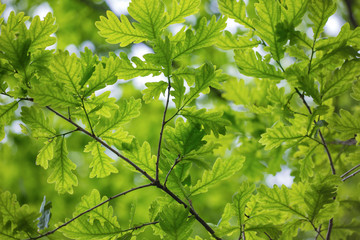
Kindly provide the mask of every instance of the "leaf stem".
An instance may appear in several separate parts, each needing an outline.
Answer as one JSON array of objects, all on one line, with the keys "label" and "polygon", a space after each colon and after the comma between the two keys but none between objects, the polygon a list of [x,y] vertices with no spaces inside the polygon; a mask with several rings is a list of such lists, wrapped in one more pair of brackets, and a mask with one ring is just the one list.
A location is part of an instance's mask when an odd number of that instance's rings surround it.
[{"label": "leaf stem", "polygon": [[163,115],[162,123],[161,128],[159,139],[157,155],[156,166],[156,181],[159,181],[159,164],[161,152],[161,143],[162,145],[163,134],[164,128],[167,122],[166,121],[166,116],[168,108],[170,96],[170,91],[171,87],[170,76],[168,76],[168,80],[167,95],[166,103]]},{"label": "leaf stem", "polygon": [[151,184],[142,185],[131,189],[120,193],[108,198],[108,199],[81,213],[64,223],[53,230],[45,233],[36,237],[31,237],[28,239],[26,240],[33,240],[37,239],[50,235],[54,233],[60,229],[66,226],[75,220],[89,212],[90,212],[99,207],[112,200],[131,192],[154,185],[153,183],[149,183]]},{"label": "leaf stem", "polygon": [[[92,135],[95,136],[92,126],[92,125],[89,118],[84,102],[84,100],[85,99],[81,98],[82,106],[88,122],[89,126],[91,130]],[[69,119],[71,119],[70,117],[69,115]]]}]

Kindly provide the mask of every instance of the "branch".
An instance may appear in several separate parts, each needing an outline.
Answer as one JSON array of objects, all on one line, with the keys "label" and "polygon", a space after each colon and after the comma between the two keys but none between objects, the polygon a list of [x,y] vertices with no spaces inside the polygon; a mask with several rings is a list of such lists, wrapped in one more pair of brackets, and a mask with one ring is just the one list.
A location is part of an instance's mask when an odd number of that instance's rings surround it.
[{"label": "branch", "polygon": [[[325,151],[327,154],[331,168],[332,172],[333,175],[337,174],[336,173],[332,158],[329,150],[325,140],[322,133],[320,129],[319,128],[319,133],[322,143],[322,144],[324,147]],[[311,115],[312,113],[310,106],[307,103],[305,99],[303,94],[301,94],[299,90],[296,87],[295,89],[299,96],[302,100],[304,104],[308,110]],[[316,123],[315,119],[314,122],[315,123]]]},{"label": "branch", "polygon": [[92,211],[97,208],[114,199],[127,194],[128,193],[132,192],[139,189],[151,186],[153,186],[153,183],[149,183],[151,184],[148,184],[133,188],[124,192],[120,193],[108,198],[108,199],[87,210],[74,217],[68,221],[59,226],[53,230],[45,233],[36,237],[31,237],[28,239],[26,240],[33,240],[37,239],[50,235],[54,233],[60,229],[66,226],[78,218],[86,214],[87,213]]},{"label": "branch", "polygon": [[357,165],[346,172],[339,177],[343,178],[351,172],[357,168],[360,167],[360,164]]},{"label": "branch", "polygon": [[360,170],[357,170],[357,171],[342,179],[343,182],[350,178],[354,176],[360,172]]},{"label": "branch", "polygon": [[335,140],[331,142],[330,143],[330,144],[345,145],[349,146],[356,145],[357,143],[356,139],[354,138],[353,138],[343,141],[339,140]]},{"label": "branch", "polygon": [[136,226],[133,227],[128,229],[123,230],[120,232],[134,231],[141,228],[146,226],[158,224],[160,222],[158,221],[154,221],[152,222],[146,223]]},{"label": "branch", "polygon": [[163,115],[162,123],[159,140],[158,147],[157,157],[156,166],[156,181],[159,181],[159,163],[161,152],[161,147],[163,135],[164,128],[167,122],[166,120],[166,116],[169,102],[170,96],[171,83],[170,82],[170,77],[168,77],[168,81],[167,96],[166,103]]},{"label": "branch", "polygon": [[318,240],[316,239],[320,236],[318,235],[322,235],[320,234],[321,232],[321,226],[323,225],[320,224],[317,230],[317,234],[315,238],[315,240]]}]

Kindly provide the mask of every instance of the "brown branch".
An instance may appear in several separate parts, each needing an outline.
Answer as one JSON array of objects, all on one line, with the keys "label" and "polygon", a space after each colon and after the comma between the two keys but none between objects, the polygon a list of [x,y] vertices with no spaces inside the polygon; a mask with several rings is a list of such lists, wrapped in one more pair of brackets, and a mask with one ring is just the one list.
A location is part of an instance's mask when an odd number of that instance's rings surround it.
[{"label": "brown branch", "polygon": [[351,172],[357,168],[360,167],[360,164],[357,165],[346,172],[339,177],[343,178]]},{"label": "brown branch", "polygon": [[152,222],[146,223],[136,226],[135,226],[131,228],[126,229],[121,231],[122,232],[134,231],[141,228],[146,226],[158,224],[160,222],[158,221],[154,221]]},{"label": "brown branch", "polygon": [[46,236],[50,235],[54,233],[60,229],[66,226],[80,217],[86,214],[87,213],[92,211],[97,208],[114,199],[127,194],[128,193],[133,192],[133,191],[154,185],[155,184],[151,183],[149,184],[148,184],[137,187],[131,189],[115,195],[102,202],[91,208],[79,214],[61,225],[54,229],[36,237],[31,237],[28,239],[26,240],[32,240],[39,239]]},{"label": "brown branch", "polygon": [[332,217],[329,221],[328,232],[327,230],[326,240],[330,240],[330,236],[332,231],[333,223],[333,219]]},{"label": "brown branch", "polygon": [[357,171],[342,179],[342,181],[345,181],[350,178],[354,176],[360,172],[360,170],[357,170]]},{"label": "brown branch", "polygon": [[323,225],[320,224],[317,230],[317,234],[315,238],[315,240],[319,239],[318,238],[321,234],[321,226]]},{"label": "brown branch", "polygon": [[162,185],[166,186],[167,181],[170,174],[178,163],[182,160],[180,159],[179,161],[180,155],[180,153],[176,159],[175,159],[174,163],[167,174],[165,180],[164,179],[164,184]]},{"label": "brown branch", "polygon": [[170,77],[168,77],[167,97],[166,102],[166,103],[163,115],[162,123],[161,128],[159,139],[157,155],[156,166],[156,181],[159,181],[159,164],[161,152],[161,147],[163,136],[163,134],[164,128],[167,122],[166,120],[166,116],[169,103],[170,96],[170,92],[171,86]]},{"label": "brown branch", "polygon": [[330,144],[343,145],[345,145],[349,146],[356,145],[357,143],[356,139],[354,138],[350,138],[352,139],[344,140],[346,141],[337,140],[330,142]]}]

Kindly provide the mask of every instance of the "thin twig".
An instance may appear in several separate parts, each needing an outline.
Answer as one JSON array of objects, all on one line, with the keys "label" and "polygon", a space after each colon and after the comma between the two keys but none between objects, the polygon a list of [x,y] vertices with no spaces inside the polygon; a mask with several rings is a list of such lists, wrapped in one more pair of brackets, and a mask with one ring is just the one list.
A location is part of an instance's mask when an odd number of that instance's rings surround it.
[{"label": "thin twig", "polygon": [[339,177],[343,178],[351,172],[357,168],[360,167],[360,164],[357,165],[346,172]]},{"label": "thin twig", "polygon": [[158,224],[160,222],[158,221],[154,221],[152,222],[146,223],[136,226],[135,226],[131,228],[126,229],[121,231],[122,232],[134,231],[141,228],[146,226]]},{"label": "thin twig", "polygon": [[[320,129],[319,130],[319,135],[321,139],[322,143],[322,144],[324,147],[325,151],[327,154],[331,168],[332,172],[333,175],[337,174],[336,173],[332,158],[329,150],[325,140],[322,133]],[[312,113],[310,106],[307,103],[305,99],[303,94],[301,94],[299,90],[296,87],[295,89],[299,96],[302,100],[304,104],[308,110],[311,115]],[[315,119],[314,122],[315,123],[316,123]]]},{"label": "thin twig", "polygon": [[82,106],[88,122],[92,135],[95,136],[95,134],[93,130],[92,125],[89,118],[84,102],[83,98],[81,98]]},{"label": "thin twig", "polygon": [[321,226],[323,225],[320,224],[317,230],[317,234],[315,238],[315,240],[317,240],[321,232]]},{"label": "thin twig", "polygon": [[170,80],[170,76],[168,77],[168,81],[167,96],[166,103],[163,115],[162,123],[161,128],[159,139],[157,156],[156,165],[156,181],[159,181],[159,164],[161,152],[161,147],[163,136],[163,134],[164,128],[167,122],[166,121],[166,116],[169,103],[170,95],[171,84]]},{"label": "thin twig", "polygon": [[54,233],[60,229],[66,226],[75,220],[89,212],[90,212],[97,208],[114,199],[127,194],[136,190],[151,186],[155,185],[152,183],[144,185],[140,186],[139,186],[123,192],[110,197],[106,200],[87,210],[81,213],[64,223],[53,230],[45,233],[36,237],[32,237],[26,240],[33,240],[37,239],[50,235]]},{"label": "thin twig", "polygon": [[354,176],[360,172],[360,170],[357,170],[357,171],[353,173],[342,179],[342,181],[345,181],[350,178]]},{"label": "thin twig", "polygon": [[79,131],[79,130],[77,127],[75,130],[69,131],[62,134],[58,134],[48,138],[49,140],[55,138],[62,136],[65,136],[77,131]]},{"label": "thin twig", "polygon": [[343,141],[339,140],[335,140],[331,142],[330,143],[330,144],[345,145],[349,146],[356,145],[357,143],[356,139],[354,138],[353,138]]},{"label": "thin twig", "polygon": [[[245,233],[245,226],[243,223],[242,228],[242,232],[241,236],[242,234],[242,239],[245,240],[246,240]],[[240,237],[240,239],[241,239],[241,238]]]},{"label": "thin twig", "polygon": [[333,219],[332,217],[329,221],[328,232],[327,230],[326,240],[330,240],[330,236],[332,231],[333,223]]},{"label": "thin twig", "polygon": [[175,159],[174,163],[167,174],[165,180],[164,179],[164,184],[163,184],[166,188],[166,184],[169,176],[172,171],[175,167],[181,160],[181,158],[179,161],[180,155],[180,153],[176,159]]}]

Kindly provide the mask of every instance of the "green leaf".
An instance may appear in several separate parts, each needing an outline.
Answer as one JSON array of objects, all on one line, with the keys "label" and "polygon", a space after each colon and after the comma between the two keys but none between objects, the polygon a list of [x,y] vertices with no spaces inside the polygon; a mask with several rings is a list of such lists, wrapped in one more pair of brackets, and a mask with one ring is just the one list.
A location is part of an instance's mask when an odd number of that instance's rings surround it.
[{"label": "green leaf", "polygon": [[347,135],[354,136],[354,134],[360,133],[360,122],[357,117],[354,116],[349,112],[343,109],[340,109],[340,115],[335,114],[334,116],[329,119],[329,128],[333,129]]},{"label": "green leaf", "polygon": [[121,100],[118,105],[119,105],[119,110],[115,112],[114,116],[110,118],[102,118],[99,125],[96,126],[95,131],[97,132],[97,136],[99,137],[104,134],[119,127],[128,122],[132,119],[138,117],[140,114],[141,104],[141,100],[139,99],[136,100],[132,97],[126,100]]},{"label": "green leaf", "polygon": [[214,14],[208,25],[205,16],[200,20],[199,25],[195,33],[190,29],[186,30],[185,34],[186,34],[185,40],[177,43],[173,57],[175,59],[184,54],[188,54],[192,52],[197,49],[208,47],[216,43],[217,38],[221,35],[221,31],[226,27],[226,18],[224,17],[220,18],[217,22]]},{"label": "green leaf", "polygon": [[79,84],[83,87],[92,75],[95,70],[95,66],[98,64],[99,60],[98,56],[97,55],[93,55],[92,51],[90,50],[86,47],[84,51],[85,52],[80,52],[81,58],[80,56],[81,74],[81,79]]},{"label": "green leaf", "polygon": [[202,93],[206,94],[210,92],[210,86],[217,88],[219,88],[218,78],[217,78],[220,73],[222,73],[218,70],[216,72],[214,66],[208,63],[206,63],[197,69],[195,77],[195,86],[190,88],[190,92],[189,93],[185,95],[184,103],[183,103],[182,107],[185,106],[200,95],[200,93]]},{"label": "green leaf", "polygon": [[336,9],[336,4],[331,0],[311,0],[310,4],[309,5],[309,13],[310,11],[309,17],[312,22],[313,22],[314,26],[312,27],[314,35],[313,39],[317,39],[320,35],[329,17],[335,13]]},{"label": "green leaf", "polygon": [[129,20],[125,15],[121,15],[120,20],[112,11],[106,11],[107,18],[100,15],[100,21],[97,21],[95,24],[99,31],[100,36],[104,37],[108,43],[115,44],[119,44],[120,42],[120,47],[125,47],[132,43],[139,43],[147,40],[146,35],[138,29],[133,27]]},{"label": "green leaf", "polygon": [[348,90],[351,86],[354,80],[360,75],[358,71],[357,70],[360,66],[360,61],[359,61],[355,59],[350,61],[346,61],[340,69],[336,69],[334,73],[330,76],[326,78],[326,81],[323,86],[320,93],[322,97],[323,101],[332,98],[341,94]]},{"label": "green leaf", "polygon": [[[97,220],[99,221],[102,226],[106,223],[107,223],[113,227],[116,228],[120,227],[116,216],[114,216],[113,210],[112,206],[109,206],[109,203],[106,203],[101,206],[96,208],[92,211],[86,214],[87,215],[81,218],[87,219],[87,220],[90,224],[94,224],[94,221]],[[80,202],[76,207],[76,209],[73,215],[75,216],[109,199],[105,196],[101,197],[99,192],[97,189],[93,189],[89,195],[86,195],[82,197]]]},{"label": "green leaf", "polygon": [[167,78],[171,73],[171,69],[173,49],[173,45],[170,41],[168,37],[166,36],[164,40],[160,38],[156,39],[153,49],[155,53],[153,54],[148,54],[144,55],[145,60],[153,63],[164,68],[162,71]]},{"label": "green leaf", "polygon": [[199,126],[192,124],[189,122],[185,122],[181,117],[176,120],[175,128],[167,126],[164,132],[164,143],[166,148],[171,152],[176,155],[186,156],[190,152],[199,148],[207,142],[201,140],[205,134],[204,130],[201,130]]},{"label": "green leaf", "polygon": [[116,173],[118,172],[117,168],[110,163],[114,162],[116,162],[104,153],[105,149],[105,148],[101,146],[101,144],[96,141],[93,141],[88,143],[85,147],[84,152],[91,152],[93,159],[90,165],[92,169],[90,173],[90,178],[96,177],[98,178],[102,178],[108,176],[112,173]]},{"label": "green leaf", "polygon": [[299,161],[300,165],[300,178],[304,181],[311,178],[314,174],[315,165],[313,161],[313,156],[315,152],[316,148],[320,145],[316,144],[318,145],[307,146],[301,145],[298,146],[299,150],[294,155],[294,157],[297,157],[301,159]]},{"label": "green leaf", "polygon": [[235,20],[237,22],[249,28],[254,29],[254,27],[251,19],[246,16],[246,6],[244,1],[242,0],[237,1],[227,0],[218,0],[219,8],[220,12]]},{"label": "green leaf", "polygon": [[192,231],[192,226],[195,218],[188,218],[189,211],[182,206],[176,203],[172,203],[163,207],[162,211],[159,214],[159,223],[161,228],[166,234],[166,239],[177,240],[187,240],[190,235]]},{"label": "green leaf", "polygon": [[58,51],[56,55],[54,56],[51,68],[57,81],[61,82],[65,87],[65,91],[75,94],[79,95],[80,83],[81,78],[80,77],[81,69],[80,60],[75,54],[69,55],[68,51]]},{"label": "green leaf", "polygon": [[35,138],[48,138],[52,137],[56,135],[56,133],[55,129],[51,126],[50,125],[49,119],[46,118],[42,109],[33,106],[29,108],[27,107],[22,107],[21,110],[22,121],[31,129],[31,135]]},{"label": "green leaf", "polygon": [[223,87],[224,91],[225,91],[222,96],[228,100],[233,101],[235,104],[240,105],[246,105],[250,103],[250,98],[251,100],[249,88],[245,86],[245,83],[243,79],[237,80],[239,79],[233,78],[228,81],[224,82]]},{"label": "green leaf", "polygon": [[226,50],[237,49],[252,48],[258,46],[261,42],[257,40],[251,40],[250,41],[251,37],[245,36],[238,36],[238,37],[230,33],[228,30],[224,31],[225,34],[218,37],[217,39],[216,46],[217,46],[222,49]]},{"label": "green leaf", "polygon": [[284,13],[283,15],[286,20],[289,24],[290,26],[295,27],[301,23],[303,19],[303,17],[307,10],[308,6],[308,4],[310,0],[287,0],[285,1],[286,7],[286,9],[283,8],[282,10]]},{"label": "green leaf", "polygon": [[[108,98],[111,93],[110,91],[107,91],[101,94],[102,95],[97,96],[93,93],[89,99],[88,97],[84,103],[85,107],[90,118],[94,116],[94,115],[98,116],[102,116],[106,118],[111,118],[115,111],[118,111],[119,107],[116,103],[116,98]],[[79,110],[82,114],[84,113],[81,108],[81,110]]]},{"label": "green leaf", "polygon": [[142,91],[143,95],[143,99],[145,102],[147,104],[155,100],[159,99],[159,97],[161,93],[165,94],[165,92],[169,84],[163,81],[158,81],[160,82],[147,82],[145,85],[147,88]]},{"label": "green leaf", "polygon": [[114,84],[117,80],[117,74],[119,70],[120,68],[121,70],[121,62],[119,58],[112,56],[108,57],[110,58],[102,58],[102,61],[98,64],[97,65],[93,74],[87,82],[86,84],[86,88],[84,91],[84,96],[88,96],[90,95],[97,90],[104,88],[106,85],[110,85]]},{"label": "green leaf", "polygon": [[248,183],[244,183],[240,185],[240,187],[239,192],[233,196],[233,201],[231,205],[232,208],[237,218],[238,224],[239,229],[241,229],[247,218],[245,216],[245,210],[246,206],[252,195],[255,189],[255,185],[249,185]]},{"label": "green leaf", "polygon": [[161,33],[161,30],[164,28],[167,21],[167,18],[165,14],[165,7],[162,1],[158,0],[134,0],[130,2],[128,9],[129,14],[138,22],[133,24],[137,30],[138,29],[150,40],[156,39]]},{"label": "green leaf", "polygon": [[11,121],[14,116],[15,112],[18,107],[18,102],[16,101],[13,102],[8,104],[0,105],[0,141],[5,137],[5,133],[3,130],[5,125],[10,124]]},{"label": "green leaf", "polygon": [[262,57],[258,52],[254,52],[252,49],[248,49],[244,50],[237,49],[235,52],[235,59],[236,63],[240,70],[240,73],[248,76],[260,78],[267,78],[275,80],[280,80],[284,79],[284,74],[279,70],[278,70],[272,65],[264,61]]},{"label": "green leaf", "polygon": [[199,180],[195,186],[191,186],[190,191],[190,195],[196,195],[202,193],[207,192],[208,188],[232,176],[242,168],[245,158],[240,156],[232,157],[226,159],[218,158],[215,162],[211,170],[204,172],[201,180]]},{"label": "green leaf", "polygon": [[54,148],[56,145],[56,138],[49,140],[44,143],[45,144],[41,149],[38,154],[36,158],[36,165],[39,165],[45,169],[49,168],[48,167],[48,161],[52,160],[54,157]]},{"label": "green leaf", "polygon": [[356,81],[355,83],[354,81],[352,87],[353,93],[350,94],[352,98],[358,101],[360,101],[360,81]]},{"label": "green leaf", "polygon": [[63,136],[56,141],[55,149],[54,158],[50,163],[50,168],[52,171],[48,179],[48,183],[55,183],[55,188],[59,194],[63,194],[67,192],[71,194],[73,193],[73,186],[77,186],[78,180],[76,176],[72,171],[76,169],[76,165],[67,157],[68,153],[66,144],[66,140]]},{"label": "green leaf", "polygon": [[39,16],[35,16],[31,23],[29,30],[31,39],[31,45],[28,51],[32,51],[39,48],[44,48],[52,45],[56,43],[56,38],[49,35],[54,34],[57,29],[57,25],[54,25],[55,21],[55,17],[53,17],[51,12],[49,12],[44,18],[41,22]]},{"label": "green leaf", "polygon": [[305,203],[307,207],[306,212],[308,215],[308,219],[312,222],[317,218],[320,213],[320,211],[324,209],[327,204],[333,203],[336,195],[337,186],[340,182],[338,178],[330,175],[328,177],[322,178],[316,178],[314,182],[310,186],[310,188],[307,188],[305,192],[304,199]]},{"label": "green leaf", "polygon": [[186,89],[184,86],[184,80],[181,78],[177,76],[174,76],[173,79],[173,83],[172,81],[171,85],[174,90],[169,93],[174,97],[173,102],[174,102],[177,109],[180,109],[183,105],[183,104],[185,97],[185,93]]},{"label": "green leaf", "polygon": [[110,145],[112,145],[119,149],[121,149],[122,145],[124,142],[130,144],[132,141],[134,137],[135,136],[129,135],[127,134],[129,133],[120,128],[119,130],[119,128],[114,132],[107,132],[100,137],[104,140],[104,141]]},{"label": "green leaf", "polygon": [[271,128],[267,128],[265,133],[261,135],[261,139],[258,141],[263,145],[265,145],[265,150],[271,150],[271,149],[279,147],[282,143],[292,143],[295,141],[299,141],[305,137],[306,135],[306,129],[302,128],[299,128],[299,126],[284,126],[278,125],[276,126]]},{"label": "green leaf", "polygon": [[164,27],[166,27],[172,24],[179,23],[181,23],[185,21],[185,17],[192,15],[198,12],[199,10],[200,5],[201,1],[199,0],[172,0],[172,2],[170,12],[168,16],[168,20]]},{"label": "green leaf", "polygon": [[286,214],[294,214],[302,218],[306,218],[304,211],[297,206],[299,202],[291,198],[290,191],[287,187],[283,186],[280,188],[275,184],[272,189],[261,184],[261,187],[257,189],[258,193],[257,198],[262,209],[274,212],[274,211],[278,212],[280,211]]},{"label": "green leaf", "polygon": [[[158,76],[161,72],[160,73],[161,68],[157,66],[156,66],[151,63],[144,61],[137,57],[134,57],[130,60],[133,62],[131,63],[126,54],[127,53],[122,52],[120,54],[121,61],[117,74],[118,78],[126,80],[134,78],[140,76],[142,77],[147,76],[151,74],[154,76]],[[134,63],[136,66],[134,67],[132,63]]]},{"label": "green leaf", "polygon": [[283,44],[286,43],[282,40],[280,41],[277,31],[277,27],[281,20],[281,7],[278,1],[259,0],[259,3],[255,4],[256,10],[259,18],[254,20],[254,26],[256,30],[258,36],[262,39],[269,45],[271,54],[275,61],[279,61],[283,58],[284,54]]},{"label": "green leaf", "polygon": [[63,91],[63,90],[60,86],[51,84],[38,84],[34,86],[33,87],[33,88],[29,90],[29,95],[34,98],[34,102],[39,104],[42,106],[50,106],[56,108],[79,107],[81,104],[74,96],[70,95],[67,91]]},{"label": "green leaf", "polygon": [[[6,8],[6,4],[4,4],[0,3],[0,16],[1,16]],[[2,24],[3,20],[3,18],[0,18],[0,26]]]},{"label": "green leaf", "polygon": [[46,197],[45,195],[42,203],[40,209],[41,216],[37,219],[39,221],[37,225],[39,230],[41,230],[45,229],[49,227],[49,222],[51,217],[51,213],[52,203],[50,202],[46,202]]},{"label": "green leaf", "polygon": [[207,134],[211,134],[211,130],[217,138],[220,134],[225,135],[226,131],[225,126],[229,126],[230,122],[222,117],[223,113],[222,112],[212,111],[206,111],[206,109],[204,109],[196,110],[196,107],[193,107],[189,108],[185,108],[181,110],[181,115],[188,119],[191,122],[202,125],[204,130]]},{"label": "green leaf", "polygon": [[123,155],[129,159],[139,167],[149,174],[149,175],[154,176],[155,174],[156,156],[151,154],[151,148],[149,143],[145,141],[142,146],[140,145],[138,141],[134,138],[130,144],[124,142],[122,145],[122,151]]}]

